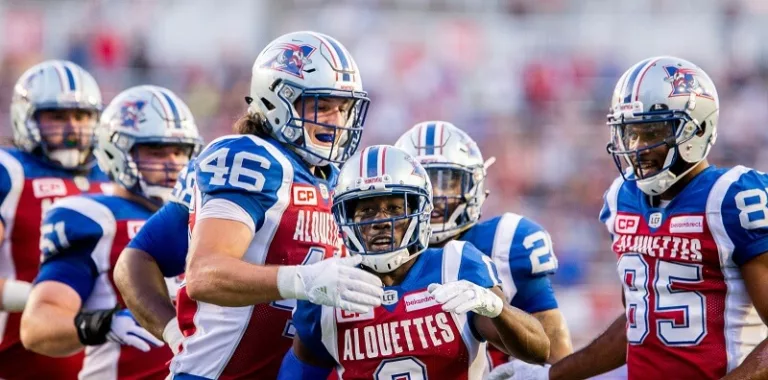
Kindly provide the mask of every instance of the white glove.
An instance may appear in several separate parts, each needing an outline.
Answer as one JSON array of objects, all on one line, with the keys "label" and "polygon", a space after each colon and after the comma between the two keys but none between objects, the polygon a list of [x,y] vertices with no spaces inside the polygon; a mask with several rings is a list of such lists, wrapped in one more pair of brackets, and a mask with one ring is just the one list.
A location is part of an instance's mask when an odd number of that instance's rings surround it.
[{"label": "white glove", "polygon": [[351,257],[326,259],[314,264],[301,266],[282,266],[278,269],[277,284],[280,295],[285,299],[308,300],[313,303],[322,305],[338,307],[351,312],[362,313],[368,313],[375,307],[380,306],[383,293],[383,284],[378,277],[355,266],[362,262],[362,256],[356,255]]},{"label": "white glove", "polygon": [[174,317],[168,322],[164,328],[162,336],[164,341],[166,342],[175,356],[179,353],[183,339],[183,335],[179,328],[178,321],[176,317]]},{"label": "white glove", "polygon": [[112,317],[110,330],[107,335],[107,339],[120,344],[134,347],[144,352],[149,352],[152,346],[159,347],[164,346],[164,342],[156,338],[137,323],[128,309],[123,309],[114,313]]},{"label": "white glove", "polygon": [[465,280],[461,280],[444,284],[430,284],[428,290],[438,303],[442,304],[442,310],[448,312],[460,314],[472,311],[485,317],[494,318],[501,314],[504,303],[500,297],[499,297],[490,290]]},{"label": "white glove", "polygon": [[534,364],[530,364],[520,360],[512,359],[512,361],[496,367],[490,373],[485,380],[549,380],[549,370],[551,366],[548,364],[543,366]]}]

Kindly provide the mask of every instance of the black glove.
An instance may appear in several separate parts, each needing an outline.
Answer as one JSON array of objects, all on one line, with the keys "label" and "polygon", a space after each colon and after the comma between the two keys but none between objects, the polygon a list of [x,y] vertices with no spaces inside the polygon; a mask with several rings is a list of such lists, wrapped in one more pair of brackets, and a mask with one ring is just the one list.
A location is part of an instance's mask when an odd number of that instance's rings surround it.
[{"label": "black glove", "polygon": [[76,316],[74,321],[79,340],[82,344],[87,346],[100,345],[106,343],[107,339],[107,334],[110,332],[113,315],[120,309],[118,305],[113,308],[106,310],[84,311],[80,311]]}]

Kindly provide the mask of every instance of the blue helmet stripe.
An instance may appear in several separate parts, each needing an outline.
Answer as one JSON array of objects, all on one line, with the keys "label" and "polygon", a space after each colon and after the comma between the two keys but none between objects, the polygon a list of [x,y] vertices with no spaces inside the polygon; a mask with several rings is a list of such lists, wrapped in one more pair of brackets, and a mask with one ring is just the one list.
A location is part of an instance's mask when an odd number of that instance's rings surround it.
[{"label": "blue helmet stripe", "polygon": [[431,123],[427,125],[425,144],[425,148],[426,152],[425,154],[429,155],[434,154],[435,138],[436,123]]},{"label": "blue helmet stripe", "polygon": [[[336,52],[339,57],[341,65],[344,70],[349,70],[349,62],[343,50],[332,38],[327,38],[327,40]],[[342,80],[346,81],[350,81],[352,76],[347,72],[342,73]]]},{"label": "blue helmet stripe", "polygon": [[75,91],[75,81],[74,76],[70,68],[66,65],[62,65],[65,71],[68,80],[69,86],[70,91]]},{"label": "blue helmet stripe", "polygon": [[630,103],[632,96],[632,92],[636,78],[642,69],[651,59],[646,59],[635,66],[635,68],[632,72],[627,80],[623,93],[625,95],[623,103]]},{"label": "blue helmet stripe", "polygon": [[165,92],[164,91],[160,91],[160,92],[168,102],[170,108],[173,115],[175,124],[175,128],[180,129],[181,129],[181,122],[179,113],[177,108],[171,97]]},{"label": "blue helmet stripe", "polygon": [[377,171],[378,165],[378,155],[379,147],[373,147],[368,150],[367,155],[367,177],[369,178],[376,177],[378,170]]}]

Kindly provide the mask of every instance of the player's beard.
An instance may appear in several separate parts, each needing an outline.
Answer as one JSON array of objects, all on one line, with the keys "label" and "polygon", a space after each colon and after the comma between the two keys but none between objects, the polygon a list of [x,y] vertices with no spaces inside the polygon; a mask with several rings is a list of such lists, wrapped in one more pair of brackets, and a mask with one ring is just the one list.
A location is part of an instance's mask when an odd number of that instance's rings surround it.
[{"label": "player's beard", "polygon": [[77,149],[58,149],[51,151],[48,155],[49,159],[58,163],[63,167],[69,169],[73,169],[81,165],[84,153]]}]

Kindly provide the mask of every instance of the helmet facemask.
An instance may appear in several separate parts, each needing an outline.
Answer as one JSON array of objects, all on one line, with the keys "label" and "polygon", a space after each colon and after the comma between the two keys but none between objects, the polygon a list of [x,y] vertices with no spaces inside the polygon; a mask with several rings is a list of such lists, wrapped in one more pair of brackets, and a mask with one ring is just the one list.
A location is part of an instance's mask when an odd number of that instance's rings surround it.
[{"label": "helmet facemask", "polygon": [[[652,106],[653,111],[630,114],[610,115],[608,124],[611,128],[611,141],[607,148],[625,181],[637,181],[640,188],[649,195],[659,196],[691,170],[699,162],[705,158],[706,154],[691,154],[691,141],[701,136],[705,129],[685,111],[667,110],[664,104]],[[654,151],[662,147],[668,148],[666,155],[662,161]]]},{"label": "helmet facemask", "polygon": [[433,188],[433,207],[431,223],[433,230],[433,234],[431,238],[431,243],[437,244],[456,236],[469,228],[476,223],[479,218],[481,203],[481,184],[484,179],[483,168],[469,168],[461,165],[444,163],[442,164],[425,164],[425,168],[430,177]]},{"label": "helmet facemask", "polygon": [[428,194],[403,187],[395,187],[382,191],[360,191],[348,194],[334,201],[333,212],[347,246],[353,254],[363,254],[363,265],[381,273],[387,273],[396,269],[422,252],[427,247],[419,238],[423,229],[428,229],[431,210]]},{"label": "helmet facemask", "polygon": [[[169,200],[179,173],[196,153],[200,145],[199,140],[182,138],[148,139],[136,139],[120,133],[114,133],[110,139],[111,144],[105,146],[97,153],[106,155],[106,159],[114,165],[122,165],[118,167],[114,167],[107,171],[118,184],[133,193],[148,200],[160,207]],[[161,159],[142,156],[139,148],[143,146],[159,149],[170,146],[178,146],[185,150],[186,161],[176,163]]]},{"label": "helmet facemask", "polygon": [[[358,149],[370,101],[365,93],[351,90],[341,90],[330,88],[303,88],[288,81],[282,81],[276,87],[275,92],[283,107],[289,111],[287,119],[278,132],[284,141],[292,146],[302,158],[312,165],[340,164],[344,162]],[[341,122],[337,124],[323,120],[340,111]],[[278,117],[267,118],[267,122],[279,125],[283,122]],[[266,99],[262,99],[262,105],[268,109],[273,108]],[[338,112],[332,108],[339,106]]]},{"label": "helmet facemask", "polygon": [[[90,168],[94,162],[92,153],[95,142],[94,131],[98,121],[98,110],[77,108],[51,108],[47,109],[37,109],[27,123],[28,130],[36,132],[32,134],[41,155],[52,164],[68,170],[77,170]],[[74,117],[78,125],[73,125],[70,120]]]}]

